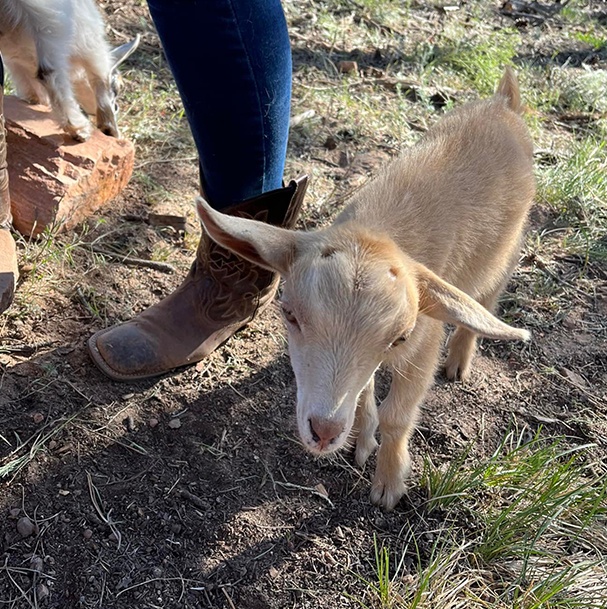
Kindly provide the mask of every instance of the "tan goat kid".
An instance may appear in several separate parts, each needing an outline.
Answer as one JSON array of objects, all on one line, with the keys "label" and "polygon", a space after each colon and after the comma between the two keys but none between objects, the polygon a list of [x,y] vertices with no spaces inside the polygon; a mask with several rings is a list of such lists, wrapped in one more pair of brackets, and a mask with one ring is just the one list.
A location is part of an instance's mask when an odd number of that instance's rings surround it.
[{"label": "tan goat kid", "polygon": [[[445,322],[458,326],[450,341],[445,367],[448,378],[467,378],[478,335],[496,339],[530,339],[527,331],[510,327],[490,313],[517,262],[528,211],[534,196],[531,137],[520,115],[522,110],[517,80],[511,70],[507,69],[493,98],[469,104],[448,114],[416,145],[387,167],[377,178],[362,188],[330,227],[312,232],[291,231],[252,220],[228,216],[213,210],[201,197],[196,201],[203,227],[218,244],[259,265],[280,272],[285,279],[281,303],[289,334],[289,349],[297,385],[297,422],[304,447],[321,456],[337,450],[351,437],[356,437],[356,461],[361,467],[377,446],[375,434],[379,423],[381,441],[371,493],[372,502],[392,510],[406,490],[404,481],[410,469],[409,442],[421,402],[432,383],[439,359]],[[390,392],[377,410],[374,395],[374,373],[382,362],[394,367]]]}]

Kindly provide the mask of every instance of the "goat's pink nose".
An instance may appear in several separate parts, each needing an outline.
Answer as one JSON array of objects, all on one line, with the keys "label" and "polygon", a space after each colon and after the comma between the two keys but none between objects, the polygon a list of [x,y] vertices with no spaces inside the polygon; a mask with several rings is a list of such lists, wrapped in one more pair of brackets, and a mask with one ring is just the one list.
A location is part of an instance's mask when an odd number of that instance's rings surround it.
[{"label": "goat's pink nose", "polygon": [[341,421],[312,416],[309,421],[313,440],[319,444],[321,449],[329,445],[340,435],[344,428],[344,423]]}]

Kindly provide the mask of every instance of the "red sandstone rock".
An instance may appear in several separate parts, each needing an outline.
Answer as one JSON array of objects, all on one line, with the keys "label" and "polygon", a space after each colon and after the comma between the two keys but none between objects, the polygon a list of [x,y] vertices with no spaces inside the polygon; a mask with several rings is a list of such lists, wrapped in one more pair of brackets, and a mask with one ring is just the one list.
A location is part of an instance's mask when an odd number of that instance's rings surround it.
[{"label": "red sandstone rock", "polygon": [[124,187],[132,174],[134,158],[134,148],[131,142],[110,137],[96,130],[87,142],[79,143],[66,136],[46,106],[31,106],[12,96],[6,96],[4,100],[4,110],[7,132],[9,183],[12,205],[13,225],[23,234],[36,236],[49,225],[58,224],[63,230],[74,227],[118,194]]}]

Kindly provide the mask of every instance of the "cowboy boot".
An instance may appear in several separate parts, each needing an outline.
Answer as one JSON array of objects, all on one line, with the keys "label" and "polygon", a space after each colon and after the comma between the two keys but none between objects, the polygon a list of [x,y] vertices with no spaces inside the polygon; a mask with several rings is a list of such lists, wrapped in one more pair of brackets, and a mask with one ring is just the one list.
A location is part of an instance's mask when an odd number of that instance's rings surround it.
[{"label": "cowboy boot", "polygon": [[[279,278],[277,274],[252,264],[229,252],[215,243],[203,232],[194,262],[184,282],[166,298],[126,323],[96,333],[89,339],[88,346],[94,363],[110,378],[121,381],[135,380],[159,375],[179,367],[197,362],[207,356],[269,304],[277,289]],[[231,215],[258,219],[274,225],[292,228],[299,213],[307,185],[307,177],[303,177],[283,188],[269,192],[221,211]]]},{"label": "cowboy boot", "polygon": [[7,309],[12,302],[15,288],[18,277],[18,271],[15,242],[10,232],[10,226],[12,222],[8,179],[6,133],[4,125],[3,102],[4,71],[1,56],[0,59],[0,313]]}]

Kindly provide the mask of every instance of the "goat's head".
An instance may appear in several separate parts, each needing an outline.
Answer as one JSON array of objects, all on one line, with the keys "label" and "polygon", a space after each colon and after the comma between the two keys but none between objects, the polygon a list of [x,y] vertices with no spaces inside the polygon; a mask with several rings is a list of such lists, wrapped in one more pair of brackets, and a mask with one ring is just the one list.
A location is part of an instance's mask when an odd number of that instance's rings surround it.
[{"label": "goat's head", "polygon": [[307,449],[316,454],[325,454],[335,451],[345,443],[353,425],[358,397],[382,361],[394,356],[412,333],[420,313],[448,322],[463,325],[484,336],[511,339],[528,339],[528,332],[505,325],[471,298],[407,256],[389,237],[369,232],[361,226],[345,224],[314,232],[291,231],[252,220],[229,216],[213,210],[203,199],[197,198],[198,212],[205,229],[216,242],[254,263],[281,273],[285,279],[281,303],[289,334],[289,350],[297,384],[297,419],[300,436]]},{"label": "goat's head", "polygon": [[105,78],[105,85],[103,89],[103,94],[89,82],[88,77],[84,69],[74,72],[74,91],[80,105],[87,115],[97,115],[97,124],[100,130],[106,134],[115,137],[119,137],[119,131],[116,118],[119,110],[118,99],[123,86],[123,80],[118,68],[138,47],[140,40],[140,35],[139,34],[132,40],[110,50],[109,57],[109,70]]},{"label": "goat's head", "polygon": [[112,64],[110,74],[110,89],[113,97],[112,101],[114,112],[117,113],[118,111],[117,99],[123,87],[123,81],[118,68],[137,48],[140,42],[140,36],[138,33],[134,39],[117,47],[114,47],[111,51],[111,60]]}]

